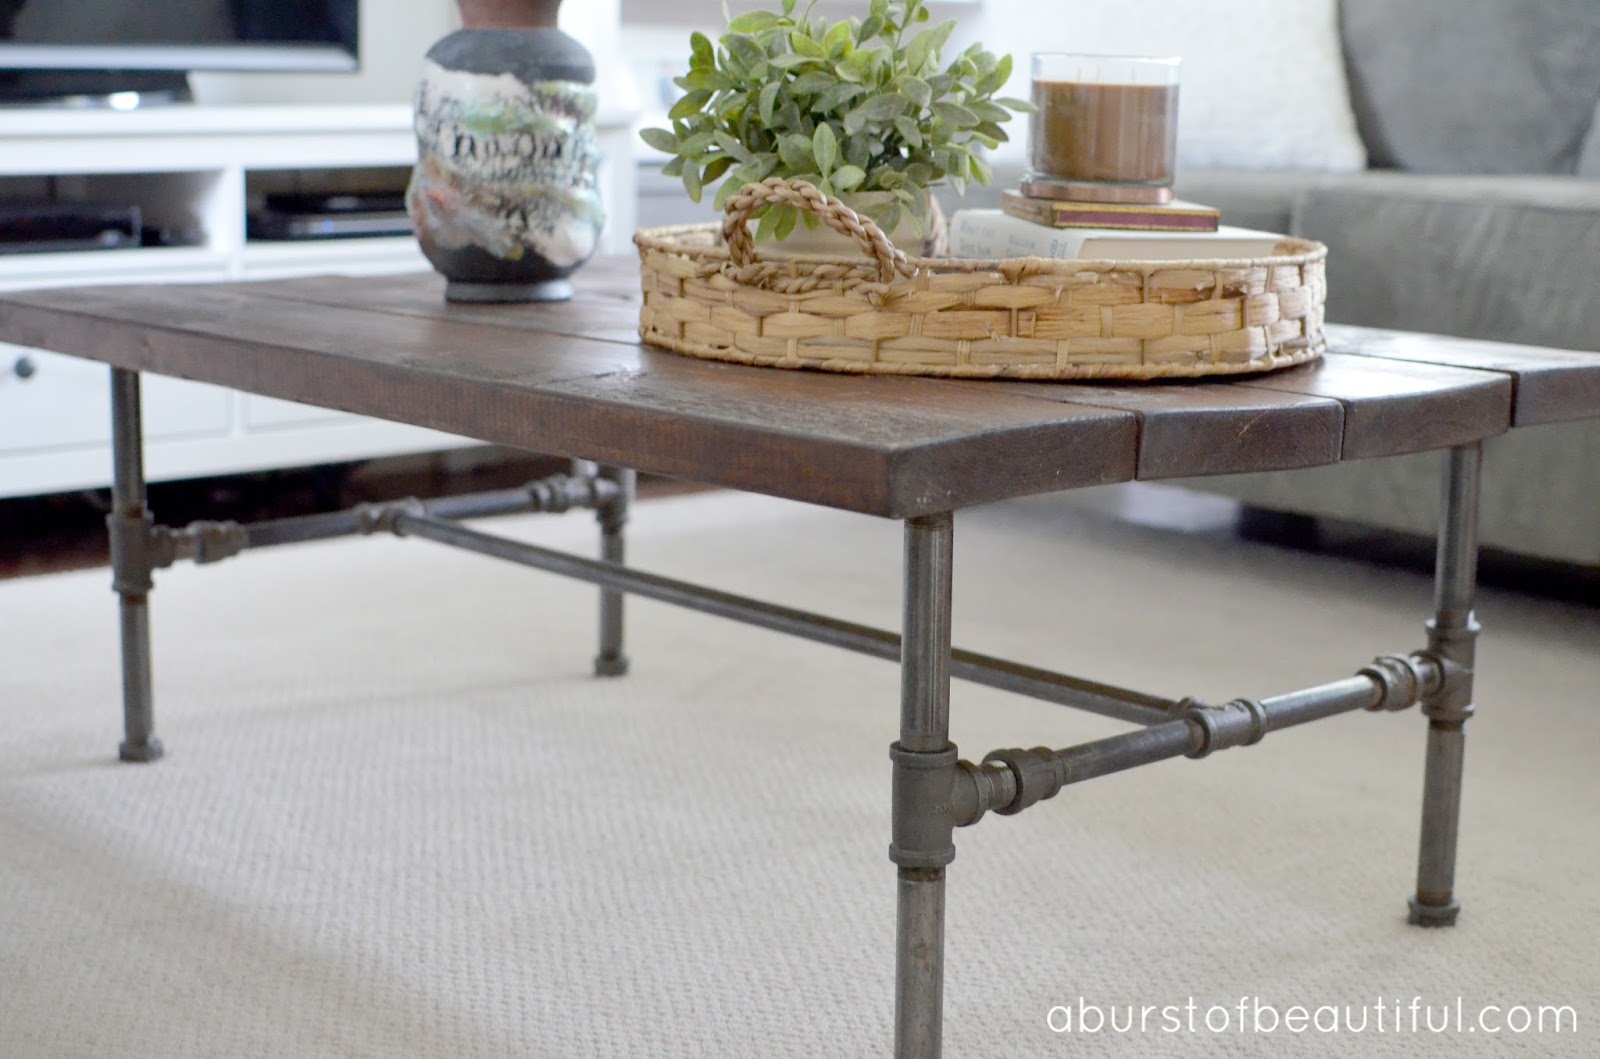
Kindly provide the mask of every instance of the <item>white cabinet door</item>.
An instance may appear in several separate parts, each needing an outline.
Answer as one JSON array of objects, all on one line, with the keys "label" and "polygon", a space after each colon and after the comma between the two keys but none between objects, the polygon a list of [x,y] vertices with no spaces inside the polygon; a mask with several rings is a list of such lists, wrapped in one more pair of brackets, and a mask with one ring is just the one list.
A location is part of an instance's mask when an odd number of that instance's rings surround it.
[{"label": "white cabinet door", "polygon": [[[106,445],[110,439],[110,399],[109,368],[92,362],[0,343],[0,454]],[[231,391],[213,386],[162,377],[145,376],[142,385],[145,439],[169,439],[225,435],[230,427]]]}]

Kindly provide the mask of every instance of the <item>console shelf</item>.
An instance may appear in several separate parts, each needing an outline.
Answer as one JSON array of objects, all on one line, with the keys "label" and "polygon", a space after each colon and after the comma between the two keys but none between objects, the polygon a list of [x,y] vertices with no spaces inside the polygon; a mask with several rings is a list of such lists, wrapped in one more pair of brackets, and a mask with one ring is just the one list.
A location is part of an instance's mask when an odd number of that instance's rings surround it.
[{"label": "console shelf", "polygon": [[[402,187],[416,154],[411,107],[401,104],[309,106],[171,106],[139,111],[0,109],[0,200],[49,200],[138,207],[145,227],[164,229],[179,245],[80,251],[0,254],[0,289],[137,282],[203,282],[326,274],[383,274],[428,268],[412,237],[391,235],[277,242],[247,239],[246,217],[252,200],[269,190],[345,191],[369,186]],[[443,449],[475,442],[400,424],[274,402],[200,384],[151,377],[146,379],[147,471],[151,480],[204,476]],[[34,350],[0,344],[0,498],[104,487],[110,483],[109,445],[103,427],[110,386],[104,368]],[[602,250],[628,250],[635,193],[627,116],[601,113],[599,134],[608,159],[601,188],[612,213]]]}]

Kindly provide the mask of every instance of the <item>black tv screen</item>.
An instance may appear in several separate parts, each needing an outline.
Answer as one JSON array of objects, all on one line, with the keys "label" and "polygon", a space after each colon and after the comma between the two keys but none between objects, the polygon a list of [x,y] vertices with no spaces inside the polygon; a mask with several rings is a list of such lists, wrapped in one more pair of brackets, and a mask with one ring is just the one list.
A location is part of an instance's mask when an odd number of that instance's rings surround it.
[{"label": "black tv screen", "polygon": [[0,98],[44,94],[38,86],[98,84],[103,91],[115,91],[119,82],[134,91],[149,80],[128,75],[162,73],[161,82],[170,85],[193,70],[277,71],[352,71],[358,68],[358,0],[0,0]]}]

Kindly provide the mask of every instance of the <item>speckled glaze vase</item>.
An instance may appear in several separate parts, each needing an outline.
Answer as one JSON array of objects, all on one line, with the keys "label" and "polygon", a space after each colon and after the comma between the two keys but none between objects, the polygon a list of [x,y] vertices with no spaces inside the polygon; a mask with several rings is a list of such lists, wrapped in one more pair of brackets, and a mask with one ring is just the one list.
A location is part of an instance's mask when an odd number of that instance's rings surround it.
[{"label": "speckled glaze vase", "polygon": [[446,298],[455,302],[563,301],[573,295],[569,276],[594,253],[605,218],[598,186],[599,158],[595,126],[594,62],[585,47],[556,27],[560,0],[457,0],[464,27],[440,40],[428,51],[414,104],[419,156],[407,194],[407,207],[423,254],[447,280]]}]

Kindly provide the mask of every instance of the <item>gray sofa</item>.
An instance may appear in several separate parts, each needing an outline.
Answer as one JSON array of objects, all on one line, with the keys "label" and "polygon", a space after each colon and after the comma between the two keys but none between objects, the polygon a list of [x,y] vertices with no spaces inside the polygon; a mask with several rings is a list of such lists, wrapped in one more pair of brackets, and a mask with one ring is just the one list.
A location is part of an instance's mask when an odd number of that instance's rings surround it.
[{"label": "gray sofa", "polygon": [[[1600,350],[1600,3],[1595,0],[1341,0],[1341,32],[1353,103],[1371,169],[1351,174],[1192,172],[1179,176],[1180,195],[1220,206],[1227,222],[1303,235],[1328,244],[1329,321],[1586,350]],[[1481,529],[1483,545],[1522,555],[1600,567],[1600,422],[1524,429],[1486,443]],[[1305,472],[1234,476],[1183,483],[1238,498],[1260,509],[1344,520],[1392,530],[1432,533],[1436,511],[1439,455],[1358,462]]]},{"label": "gray sofa", "polygon": [[[1178,174],[1177,193],[1218,207],[1229,224],[1302,235],[1328,244],[1329,321],[1582,350],[1600,350],[1600,0],[1340,0],[1340,30],[1357,126],[1367,149],[1370,167],[1357,173],[1192,170]],[[1524,556],[1600,567],[1600,426],[1599,422],[1524,428],[1486,444],[1480,531],[1483,545]],[[1433,534],[1438,504],[1440,454],[1347,463],[1313,470],[1186,480],[1181,485],[1238,498],[1258,511],[1336,519],[1399,532]],[[1021,168],[998,166],[992,186],[940,197],[944,209],[998,205],[999,188],[1015,185]]]}]

